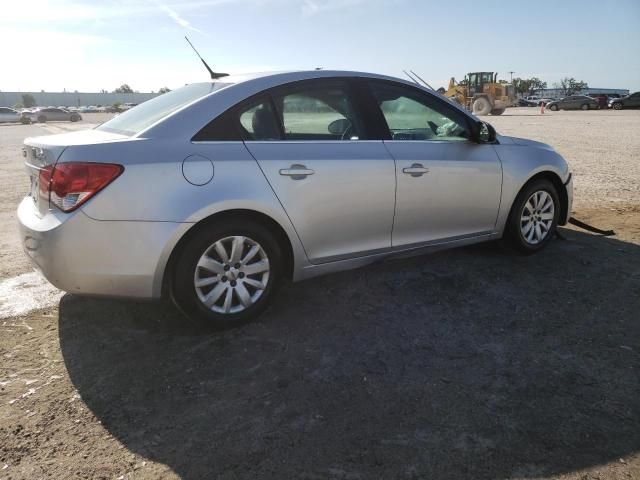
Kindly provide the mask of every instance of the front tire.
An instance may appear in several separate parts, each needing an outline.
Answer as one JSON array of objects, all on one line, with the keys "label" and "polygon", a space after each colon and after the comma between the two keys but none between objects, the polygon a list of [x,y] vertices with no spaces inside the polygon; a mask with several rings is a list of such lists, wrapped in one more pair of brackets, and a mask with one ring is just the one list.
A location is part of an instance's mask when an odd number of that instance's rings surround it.
[{"label": "front tire", "polygon": [[558,106],[556,105],[552,105],[548,108],[553,111],[557,111],[558,110]]},{"label": "front tire", "polygon": [[279,244],[268,228],[237,219],[203,227],[187,240],[177,258],[172,284],[174,302],[193,322],[205,327],[228,328],[241,325],[255,318],[267,308],[275,293],[283,275],[283,257]]},{"label": "front tire", "polygon": [[582,110],[585,111],[590,109],[590,108],[588,104],[583,104],[581,107]]},{"label": "front tire", "polygon": [[492,115],[502,115],[505,111],[504,107],[503,109],[493,109],[491,112]]},{"label": "front tire", "polygon": [[491,104],[486,97],[481,97],[476,99],[473,103],[473,114],[480,116],[484,116],[488,115],[491,111]]},{"label": "front tire", "polygon": [[618,102],[613,104],[613,109],[617,110],[621,110],[623,107],[622,103]]},{"label": "front tire", "polygon": [[37,119],[39,123],[46,123],[47,119],[46,116],[42,116],[44,115],[40,116]]},{"label": "front tire", "polygon": [[532,182],[524,187],[514,201],[507,223],[505,231],[505,238],[514,249],[523,254],[532,254],[544,248],[551,240],[555,233],[559,217],[560,209],[559,197],[555,187],[551,182],[545,179],[540,179]]}]

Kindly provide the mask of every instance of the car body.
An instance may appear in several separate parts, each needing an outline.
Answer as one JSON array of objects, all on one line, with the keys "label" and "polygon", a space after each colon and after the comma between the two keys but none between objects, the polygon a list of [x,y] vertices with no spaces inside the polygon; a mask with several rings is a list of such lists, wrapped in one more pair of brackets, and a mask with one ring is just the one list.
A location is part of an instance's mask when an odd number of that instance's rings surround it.
[{"label": "car body", "polygon": [[580,110],[599,109],[599,102],[591,97],[583,95],[571,95],[548,103],[545,107],[553,111],[558,110],[575,110],[582,109]]},{"label": "car body", "polygon": [[49,121],[69,121],[74,122],[82,120],[80,113],[69,111],[70,110],[54,107],[45,107],[36,109],[27,115],[28,115],[32,122],[36,122],[43,123]]},{"label": "car body", "polygon": [[640,92],[636,92],[621,98],[616,98],[609,100],[608,107],[618,110],[625,108],[640,108]]},{"label": "car body", "polygon": [[11,108],[5,107],[0,107],[0,123],[14,122],[18,122],[25,123],[29,121],[27,116],[25,117],[24,113]]},{"label": "car body", "polygon": [[[549,241],[556,224],[567,223],[572,201],[572,175],[565,160],[548,145],[533,141],[497,135],[492,127],[436,93],[401,79],[368,73],[335,71],[306,71],[226,77],[212,82],[192,84],[152,99],[91,130],[25,139],[24,154],[33,189],[17,208],[23,245],[32,261],[56,287],[74,293],[141,298],[172,297],[189,316],[238,317],[256,314],[261,284],[267,297],[274,282],[281,277],[295,281],[361,266],[395,255],[411,255],[516,235],[524,251],[535,251]],[[554,196],[553,213],[523,213],[541,200],[543,189]],[[534,221],[547,222],[545,237],[535,244],[527,240]],[[225,291],[224,303],[203,307],[213,294],[198,289],[217,280],[213,293]],[[227,285],[251,280],[257,291],[232,292]],[[86,179],[86,187],[71,188],[73,175]],[[199,278],[205,268],[218,271],[214,277]],[[245,260],[238,251],[263,260]],[[538,184],[541,191],[528,194]]]}]

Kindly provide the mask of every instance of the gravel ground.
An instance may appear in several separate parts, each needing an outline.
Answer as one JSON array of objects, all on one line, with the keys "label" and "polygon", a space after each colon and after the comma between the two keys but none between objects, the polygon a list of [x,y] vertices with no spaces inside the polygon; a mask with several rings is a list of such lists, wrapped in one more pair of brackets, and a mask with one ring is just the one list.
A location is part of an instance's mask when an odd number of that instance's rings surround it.
[{"label": "gravel ground", "polygon": [[[171,306],[66,296],[50,307],[0,320],[0,479],[67,478],[221,478],[383,479],[398,478],[477,479],[640,479],[640,206],[638,173],[640,112],[557,112],[539,116],[535,109],[514,109],[501,117],[489,118],[501,133],[537,139],[552,144],[569,160],[576,175],[575,217],[618,233],[610,239],[568,229],[541,254],[521,258],[488,244],[380,264],[283,287],[273,307],[254,324],[216,335],[185,329]],[[13,209],[27,188],[18,147],[24,136],[77,126],[53,124],[44,126],[0,126],[0,176],[7,188],[0,191],[2,223],[0,273],[4,279],[29,271],[15,240]],[[102,120],[85,117],[85,125]]]}]

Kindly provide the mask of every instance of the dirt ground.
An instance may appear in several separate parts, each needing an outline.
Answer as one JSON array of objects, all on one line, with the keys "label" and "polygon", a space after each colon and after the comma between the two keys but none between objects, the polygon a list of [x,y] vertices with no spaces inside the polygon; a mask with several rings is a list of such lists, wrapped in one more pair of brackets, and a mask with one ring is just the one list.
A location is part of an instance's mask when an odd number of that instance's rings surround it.
[{"label": "dirt ground", "polygon": [[[204,333],[185,328],[178,314],[168,305],[85,298],[67,294],[55,305],[0,320],[0,479],[75,478],[136,479],[264,478],[339,479],[640,479],[640,121],[640,111],[538,113],[524,107],[490,119],[500,133],[542,140],[556,147],[570,162],[575,175],[575,217],[617,233],[607,238],[569,228],[542,253],[528,258],[514,255],[491,243],[405,260],[397,260],[285,286],[271,309],[254,324],[223,333]],[[0,281],[29,271],[15,235],[13,210],[27,188],[18,147],[25,136],[77,126],[53,124],[45,126],[0,126],[0,181],[9,188],[0,189]],[[101,119],[85,118],[85,125]]]}]

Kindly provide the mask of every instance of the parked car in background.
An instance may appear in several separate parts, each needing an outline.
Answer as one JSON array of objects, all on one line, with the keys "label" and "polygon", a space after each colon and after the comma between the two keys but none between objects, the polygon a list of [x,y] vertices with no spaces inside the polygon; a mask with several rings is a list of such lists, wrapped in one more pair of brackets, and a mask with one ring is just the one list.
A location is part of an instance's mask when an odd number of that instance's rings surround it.
[{"label": "parked car in background", "polygon": [[624,108],[640,108],[640,92],[636,92],[621,98],[611,99],[609,102],[609,108],[612,108],[616,110],[620,110]]},{"label": "parked car in background", "polygon": [[36,122],[43,123],[49,121],[68,121],[75,122],[83,119],[80,114],[76,112],[72,112],[65,109],[45,107],[47,108],[40,108],[28,114],[28,115],[32,122]]},{"label": "parked car in background", "polygon": [[108,113],[119,113],[123,111],[122,107],[119,105],[110,105],[112,106],[107,106],[105,111]]},{"label": "parked car in background", "polygon": [[0,123],[15,122],[30,123],[30,118],[22,112],[11,108],[5,107],[0,107]]},{"label": "parked car in background", "polygon": [[135,103],[127,102],[129,103],[124,103],[121,107],[123,111],[126,110],[130,109],[138,105],[139,104]]},{"label": "parked car in background", "polygon": [[269,305],[280,283],[358,267],[396,255],[407,255],[504,238],[520,253],[540,252],[552,239],[557,226],[568,222],[572,203],[572,174],[565,160],[551,147],[536,141],[497,135],[492,126],[428,89],[401,79],[369,73],[316,70],[226,77],[219,81],[196,83],[162,94],[87,131],[25,139],[25,168],[30,176],[32,189],[17,208],[24,251],[54,285],[68,292],[144,298],[170,297],[188,317],[212,326],[230,327],[252,319]]},{"label": "parked car in background", "polygon": [[563,110],[573,110],[582,109],[580,110],[598,109],[599,105],[598,101],[588,96],[580,95],[574,95],[550,102],[545,106],[552,111]]}]

